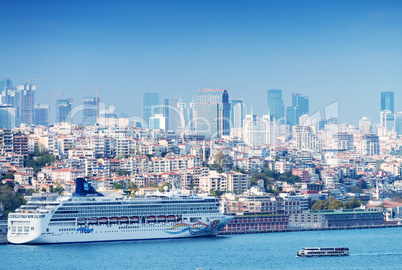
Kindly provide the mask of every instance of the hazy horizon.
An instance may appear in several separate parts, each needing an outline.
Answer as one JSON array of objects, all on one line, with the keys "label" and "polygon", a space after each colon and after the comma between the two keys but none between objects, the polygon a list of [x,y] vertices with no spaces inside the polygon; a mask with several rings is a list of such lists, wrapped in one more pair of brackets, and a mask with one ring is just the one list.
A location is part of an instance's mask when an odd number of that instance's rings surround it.
[{"label": "hazy horizon", "polygon": [[73,96],[75,105],[81,102],[83,97],[95,92],[93,85],[99,85],[99,95],[102,101],[117,106],[117,113],[142,116],[142,97],[145,92],[159,92],[161,97],[178,97],[189,103],[200,88],[227,89],[231,98],[244,98],[249,111],[252,105],[255,114],[264,114],[267,110],[267,89],[282,89],[285,107],[290,106],[292,93],[300,93],[310,98],[310,114],[315,112],[334,102],[339,102],[340,122],[349,122],[355,126],[364,115],[378,123],[380,112],[380,91],[395,91],[395,113],[402,110],[400,101],[402,80],[402,26],[402,4],[398,1],[334,1],[330,2],[310,1],[162,1],[144,2],[136,1],[132,3],[100,1],[95,5],[78,1],[60,2],[34,1],[3,1],[0,19],[0,34],[3,38],[0,48],[0,78],[11,77],[14,84],[24,83],[31,78],[36,79],[37,91],[36,99],[48,104],[48,91],[56,89],[60,91],[52,95],[52,106],[62,92],[66,98]]}]

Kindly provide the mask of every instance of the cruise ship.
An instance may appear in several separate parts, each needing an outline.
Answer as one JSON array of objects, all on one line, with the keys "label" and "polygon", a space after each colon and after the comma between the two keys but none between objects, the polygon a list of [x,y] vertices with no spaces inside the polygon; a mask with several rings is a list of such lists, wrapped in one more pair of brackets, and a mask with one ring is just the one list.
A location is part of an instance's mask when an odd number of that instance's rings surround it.
[{"label": "cruise ship", "polygon": [[77,178],[76,183],[76,190],[72,196],[61,196],[52,201],[30,201],[8,216],[8,231],[7,238],[10,243],[17,244],[38,244],[71,243],[136,240],[182,238],[212,236],[216,236],[232,218],[221,213],[218,200],[210,196],[190,196],[175,192],[158,192],[142,197],[135,198],[117,197],[107,197],[97,191],[83,178]]}]

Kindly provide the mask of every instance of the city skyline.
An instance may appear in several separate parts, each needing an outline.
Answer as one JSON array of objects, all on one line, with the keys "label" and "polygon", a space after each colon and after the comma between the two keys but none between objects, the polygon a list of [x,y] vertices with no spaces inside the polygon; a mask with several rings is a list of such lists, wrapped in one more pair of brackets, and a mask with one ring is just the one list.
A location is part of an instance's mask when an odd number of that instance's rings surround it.
[{"label": "city skyline", "polygon": [[[394,1],[383,3],[372,1],[362,1],[331,3],[320,3],[312,1],[280,3],[274,2],[255,2],[249,6],[240,1],[223,2],[183,3],[179,1],[148,3],[135,2],[128,4],[111,6],[101,0],[96,7],[84,2],[78,10],[74,2],[58,3],[19,1],[18,3],[6,2],[2,5],[6,11],[0,19],[2,36],[7,36],[10,41],[0,45],[2,51],[0,73],[1,77],[11,76],[15,82],[22,83],[31,78],[43,80],[37,82],[39,99],[46,100],[48,90],[56,88],[67,96],[78,100],[94,91],[91,85],[99,85],[99,95],[127,115],[141,115],[141,98],[145,92],[159,92],[161,96],[181,96],[184,101],[191,101],[197,88],[220,88],[229,90],[231,98],[244,98],[246,104],[258,114],[266,113],[266,90],[271,89],[282,89],[285,104],[289,107],[291,93],[295,92],[310,97],[310,114],[315,112],[334,102],[339,102],[340,121],[356,125],[364,115],[378,122],[380,106],[378,96],[381,91],[394,91],[397,98],[401,90],[402,80],[399,75],[402,68],[401,53],[401,3]],[[395,103],[395,112],[402,111],[402,105]],[[19,14],[20,19],[16,22],[13,14]],[[197,18],[215,18],[203,20]]]}]

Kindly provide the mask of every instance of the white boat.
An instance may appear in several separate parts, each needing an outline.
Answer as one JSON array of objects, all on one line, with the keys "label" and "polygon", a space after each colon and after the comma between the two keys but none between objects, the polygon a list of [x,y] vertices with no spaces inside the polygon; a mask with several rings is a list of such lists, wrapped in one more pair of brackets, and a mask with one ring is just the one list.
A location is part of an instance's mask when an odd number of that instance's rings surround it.
[{"label": "white boat", "polygon": [[301,250],[297,252],[297,257],[310,257],[329,256],[348,256],[349,254],[349,248],[341,247],[315,247],[313,248],[304,248]]},{"label": "white boat", "polygon": [[[53,201],[31,201],[8,216],[8,242],[15,244],[34,244],[71,243],[105,241],[134,240],[181,238],[190,237],[216,236],[223,227],[231,221],[232,217],[223,215],[220,211],[219,202],[216,198],[209,196],[202,197],[185,195],[175,192],[156,193],[142,198],[105,197],[93,189],[82,177],[76,180],[76,193],[68,197],[60,197]],[[161,222],[155,222],[157,217]],[[163,221],[162,216],[167,218]]]}]

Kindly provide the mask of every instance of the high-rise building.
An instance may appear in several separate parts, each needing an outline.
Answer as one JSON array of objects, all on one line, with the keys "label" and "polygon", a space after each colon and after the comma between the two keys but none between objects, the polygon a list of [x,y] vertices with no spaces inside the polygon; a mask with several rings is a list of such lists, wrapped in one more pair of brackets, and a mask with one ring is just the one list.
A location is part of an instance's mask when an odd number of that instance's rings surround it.
[{"label": "high-rise building", "polygon": [[10,105],[5,104],[1,104],[3,105],[0,105],[0,129],[6,129],[10,130],[14,128],[16,125],[16,108]]},{"label": "high-rise building", "polygon": [[381,92],[381,111],[386,110],[388,110],[392,112],[390,113],[394,113],[394,92]]},{"label": "high-rise building", "polygon": [[272,89],[267,91],[268,100],[267,98],[268,110],[269,114],[273,117],[275,117],[276,121],[280,121],[284,116],[284,104],[282,98],[282,90]]},{"label": "high-rise building", "polygon": [[320,152],[322,147],[322,144],[318,137],[314,134],[311,127],[307,126],[296,126],[294,127],[293,128],[293,135],[296,139],[296,142],[297,150],[302,151],[307,151]]},{"label": "high-rise building", "polygon": [[364,134],[361,140],[361,154],[371,156],[380,154],[380,149],[379,138],[377,135],[373,134]]},{"label": "high-rise building", "polygon": [[145,93],[143,99],[143,119],[147,126],[149,127],[149,123],[150,117],[154,116],[155,114],[159,114],[160,101],[159,98],[159,93]]},{"label": "high-rise building", "polygon": [[13,152],[16,154],[25,155],[23,156],[28,156],[29,152],[28,140],[28,136],[24,134],[17,134],[13,136]]},{"label": "high-rise building", "polygon": [[309,114],[309,98],[300,94],[293,93],[292,96],[292,107],[296,107],[300,109],[302,115],[305,114]]},{"label": "high-rise building", "polygon": [[360,133],[364,134],[368,134],[373,133],[373,131],[372,122],[367,117],[363,117],[359,122],[359,129]]},{"label": "high-rise building", "polygon": [[382,110],[380,114],[380,125],[382,129],[383,129],[385,134],[382,135],[386,135],[389,131],[395,131],[395,114],[391,112],[391,111],[387,109],[388,110]]},{"label": "high-rise building", "polygon": [[309,115],[309,98],[300,94],[293,93],[292,96],[292,106],[287,108],[286,113],[286,122],[291,125],[298,125],[300,116],[305,114]]},{"label": "high-rise building", "polygon": [[194,130],[193,124],[194,124],[192,120],[192,109],[188,108],[186,103],[183,103],[181,102],[177,104],[180,112],[179,118],[180,124],[180,128],[182,132],[187,133],[188,133]]},{"label": "high-rise building", "polygon": [[166,131],[168,130],[167,125],[168,127],[168,121],[167,117],[163,116],[163,114],[155,114],[154,116],[150,117],[149,122],[150,120],[149,128],[152,129],[162,129],[160,130]]},{"label": "high-rise building", "polygon": [[169,130],[176,131],[179,126],[180,116],[180,112],[178,106],[178,99],[176,98],[164,98],[161,110],[162,110],[162,114],[167,118],[167,125],[166,130]]},{"label": "high-rise building", "polygon": [[296,107],[287,107],[286,114],[286,121],[289,125],[293,126],[294,125],[298,125],[299,123],[300,116],[302,115],[300,109]]},{"label": "high-rise building", "polygon": [[47,126],[49,121],[49,105],[47,104],[42,104],[38,103],[40,104],[35,104],[34,109],[34,119],[33,124],[38,125]]},{"label": "high-rise building", "polygon": [[395,124],[395,128],[398,135],[402,135],[402,112],[398,112],[396,115]]},{"label": "high-rise building", "polygon": [[83,99],[83,107],[84,105],[83,114],[83,125],[95,125],[99,116],[99,98],[97,97],[88,96]]},{"label": "high-rise building", "polygon": [[205,135],[207,139],[214,138],[219,138],[225,135],[230,135],[230,111],[229,96],[227,90],[219,89],[202,89],[197,91],[194,107],[194,117],[196,133],[198,135]]},{"label": "high-rise building", "polygon": [[20,105],[19,109],[20,123],[24,123],[28,125],[32,125],[33,124],[34,114],[34,104],[36,85],[35,85],[31,83],[28,83],[24,84],[20,84],[18,88],[19,91]]},{"label": "high-rise building", "polygon": [[239,128],[243,127],[244,123],[245,116],[247,109],[243,99],[230,99],[230,104],[231,108],[230,112],[231,118],[230,116],[232,126],[230,127],[235,128]]},{"label": "high-rise building", "polygon": [[59,99],[57,100],[56,101],[56,123],[67,122],[71,122],[69,121],[72,119],[68,118],[72,110],[72,104],[71,99]]},{"label": "high-rise building", "polygon": [[334,148],[336,149],[350,151],[354,151],[353,138],[353,134],[352,134],[345,132],[339,132],[339,133],[333,135],[334,143]]},{"label": "high-rise building", "polygon": [[275,119],[271,120],[271,115],[265,115],[261,117],[251,114],[246,116],[244,121],[243,132],[243,139],[246,144],[254,146],[260,145],[264,145],[268,144],[275,145],[276,143],[276,124]]}]

